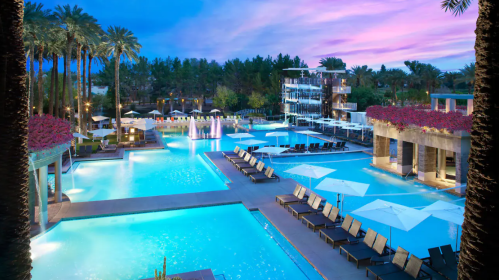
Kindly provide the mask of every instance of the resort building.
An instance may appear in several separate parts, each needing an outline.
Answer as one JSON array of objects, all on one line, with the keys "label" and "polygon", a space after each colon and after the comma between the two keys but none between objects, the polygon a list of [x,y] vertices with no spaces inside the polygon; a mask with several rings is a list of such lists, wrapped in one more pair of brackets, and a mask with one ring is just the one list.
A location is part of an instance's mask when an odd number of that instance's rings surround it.
[{"label": "resort building", "polygon": [[[310,118],[314,119],[326,116],[326,117],[333,116],[338,119],[346,116],[346,111],[355,111],[357,107],[355,103],[346,103],[346,95],[351,93],[351,88],[346,85],[346,79],[330,78],[322,78],[322,73],[344,73],[344,70],[339,70],[327,71],[325,67],[319,67],[315,68],[288,68],[283,70],[302,71],[300,78],[284,78],[282,84],[282,94],[281,113],[285,114],[285,119],[290,118],[290,122],[297,123],[302,118]],[[317,77],[314,78],[304,77],[304,71],[315,71]]]},{"label": "resort building", "polygon": [[[425,127],[411,126],[399,131],[396,126],[389,125],[385,122],[378,120],[372,120],[374,128],[373,133],[374,137],[373,166],[381,168],[403,176],[414,174],[415,180],[439,188],[446,188],[453,187],[452,192],[464,196],[467,179],[468,161],[470,150],[470,134],[462,130],[450,132],[443,128],[439,131]],[[449,94],[431,94],[431,109],[419,109],[429,112],[430,110],[446,112],[457,111],[468,117],[473,111],[473,95]],[[467,105],[457,109],[456,100],[467,100]],[[438,99],[445,99],[445,106],[441,110],[438,105]],[[390,143],[392,139],[396,140],[396,147],[391,147]],[[396,161],[391,159],[396,153]]]}]

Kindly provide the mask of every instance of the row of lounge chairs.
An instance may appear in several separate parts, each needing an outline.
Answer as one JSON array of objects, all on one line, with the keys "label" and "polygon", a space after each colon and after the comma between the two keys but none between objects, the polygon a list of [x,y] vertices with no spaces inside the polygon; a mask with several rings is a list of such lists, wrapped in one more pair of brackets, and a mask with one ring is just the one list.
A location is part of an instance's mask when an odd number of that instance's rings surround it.
[{"label": "row of lounge chairs", "polygon": [[[172,117],[157,117],[156,120],[157,123],[183,123],[190,122],[190,117],[176,117],[178,118]],[[232,121],[241,120],[240,116],[229,116],[225,118],[222,116],[218,116],[216,117],[220,119],[220,121]],[[209,116],[199,116],[195,117],[195,122],[206,122],[211,121],[211,117]]]},{"label": "row of lounge chairs", "polygon": [[274,173],[274,169],[270,167],[265,167],[264,161],[258,161],[257,163],[257,158],[253,156],[239,147],[237,147],[231,152],[223,152],[224,157],[230,162],[240,171],[246,176],[249,176],[252,182],[256,183],[262,181],[270,179],[274,179],[280,182],[280,177]]},{"label": "row of lounge chairs", "polygon": [[92,153],[93,146],[91,145],[80,145],[78,149],[77,157],[90,157]]},{"label": "row of lounge chairs", "polygon": [[[334,249],[339,244],[339,254],[345,252],[347,256],[347,260],[355,260],[358,269],[360,261],[383,262],[385,257],[394,251],[386,245],[388,239],[370,228],[365,234],[361,229],[361,222],[348,215],[341,221],[338,208],[329,203],[313,192],[311,192],[309,196],[305,195],[308,189],[298,184],[292,194],[280,195],[276,196],[276,201],[299,219],[314,231],[319,230],[319,237],[324,239],[326,243],[332,243]],[[366,277],[370,273],[375,275],[377,279],[391,280],[396,279],[431,279],[432,275],[422,269],[423,261],[413,255],[407,260],[409,253],[404,249],[399,247],[395,254],[392,263],[370,266],[366,267]],[[447,263],[451,263],[450,267],[452,268],[456,265],[455,261],[449,260],[441,261],[442,256],[437,254],[435,248],[433,250],[436,260],[431,262],[436,263],[439,268],[444,268],[443,271],[448,272]],[[325,206],[321,206],[325,201]],[[452,253],[451,247],[449,252]],[[446,278],[453,280],[454,278]]]},{"label": "row of lounge chairs", "polygon": [[350,150],[348,149],[350,148],[346,146],[346,142],[326,142],[321,146],[320,147],[320,143],[311,143],[308,148],[303,144],[295,144],[294,148],[291,148],[290,151],[294,153],[305,152],[307,151],[312,152],[336,151],[340,150],[344,151],[346,149]]}]

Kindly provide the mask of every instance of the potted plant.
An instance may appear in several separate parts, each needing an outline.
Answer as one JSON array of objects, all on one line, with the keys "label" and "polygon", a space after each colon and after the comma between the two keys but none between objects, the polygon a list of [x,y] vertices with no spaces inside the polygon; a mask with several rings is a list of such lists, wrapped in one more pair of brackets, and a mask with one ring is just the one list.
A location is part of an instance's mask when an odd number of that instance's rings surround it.
[{"label": "potted plant", "polygon": [[252,129],[253,127],[253,119],[251,118],[249,118],[249,128]]}]

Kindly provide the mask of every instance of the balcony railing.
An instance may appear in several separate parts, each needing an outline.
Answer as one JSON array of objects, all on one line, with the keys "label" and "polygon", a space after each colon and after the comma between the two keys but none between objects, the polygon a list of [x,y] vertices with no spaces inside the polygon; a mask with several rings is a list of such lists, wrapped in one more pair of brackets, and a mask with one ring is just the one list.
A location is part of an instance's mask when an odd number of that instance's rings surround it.
[{"label": "balcony railing", "polygon": [[351,92],[351,87],[349,86],[333,86],[333,93],[344,94],[350,94]]},{"label": "balcony railing", "polygon": [[333,103],[333,109],[344,110],[357,110],[357,103]]}]

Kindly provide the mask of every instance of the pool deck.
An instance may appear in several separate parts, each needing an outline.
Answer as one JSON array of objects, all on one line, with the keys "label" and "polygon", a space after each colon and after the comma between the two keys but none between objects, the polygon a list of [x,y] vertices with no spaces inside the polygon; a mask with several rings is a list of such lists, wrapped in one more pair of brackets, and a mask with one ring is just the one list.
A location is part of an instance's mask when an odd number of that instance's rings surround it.
[{"label": "pool deck", "polygon": [[282,178],[280,182],[272,180],[262,183],[254,184],[223,157],[222,152],[205,152],[206,156],[232,181],[227,184],[228,190],[149,197],[145,197],[100,201],[72,203],[67,211],[61,211],[53,220],[86,218],[91,217],[167,210],[237,203],[242,203],[250,210],[258,208],[267,218],[296,249],[327,279],[367,279],[363,267],[358,270],[353,262],[348,262],[345,255],[340,255],[337,248],[333,250],[331,246],[319,238],[318,232],[314,233],[275,202],[275,195],[292,193],[297,183],[292,179]]}]

